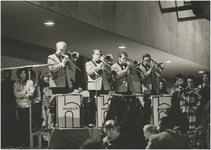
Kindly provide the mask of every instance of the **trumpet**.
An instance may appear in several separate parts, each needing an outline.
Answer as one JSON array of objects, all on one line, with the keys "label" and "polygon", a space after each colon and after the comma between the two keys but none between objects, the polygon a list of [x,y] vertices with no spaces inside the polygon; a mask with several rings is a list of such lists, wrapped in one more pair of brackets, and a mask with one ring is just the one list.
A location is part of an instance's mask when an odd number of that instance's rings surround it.
[{"label": "trumpet", "polygon": [[71,62],[73,66],[76,66],[74,67],[80,71],[82,71],[72,62],[71,58],[74,59],[78,59],[79,57],[79,53],[78,52],[74,52],[72,53],[68,51],[67,52],[66,54],[62,54],[61,52],[61,54],[66,60],[67,58],[69,62]]}]

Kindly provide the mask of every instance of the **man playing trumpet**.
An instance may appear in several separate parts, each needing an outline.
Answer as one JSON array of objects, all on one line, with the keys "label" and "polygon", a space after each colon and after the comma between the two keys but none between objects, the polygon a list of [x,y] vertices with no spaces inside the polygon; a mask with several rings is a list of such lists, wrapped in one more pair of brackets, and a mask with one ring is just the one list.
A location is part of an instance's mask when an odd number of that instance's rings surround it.
[{"label": "man playing trumpet", "polygon": [[67,44],[64,42],[58,42],[56,45],[56,52],[53,54],[48,56],[48,64],[54,64],[49,66],[49,68],[52,78],[51,76],[50,81],[49,83],[50,87],[64,87],[66,92],[67,93],[68,93],[72,92],[74,88],[73,85],[75,81],[76,68],[74,64],[78,59],[79,57],[79,53],[75,53],[75,54],[74,58],[67,55]]}]

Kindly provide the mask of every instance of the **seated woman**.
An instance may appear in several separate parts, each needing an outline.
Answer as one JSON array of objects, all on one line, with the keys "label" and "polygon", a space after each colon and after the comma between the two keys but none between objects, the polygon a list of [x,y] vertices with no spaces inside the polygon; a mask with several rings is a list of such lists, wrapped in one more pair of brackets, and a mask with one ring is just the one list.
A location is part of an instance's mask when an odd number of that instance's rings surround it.
[{"label": "seated woman", "polygon": [[134,148],[134,144],[131,142],[130,141],[125,134],[121,134],[120,132],[120,128],[117,124],[116,121],[112,120],[107,120],[109,121],[106,121],[104,126],[103,129],[106,135],[102,140],[102,142],[105,148],[108,149],[129,149]]}]

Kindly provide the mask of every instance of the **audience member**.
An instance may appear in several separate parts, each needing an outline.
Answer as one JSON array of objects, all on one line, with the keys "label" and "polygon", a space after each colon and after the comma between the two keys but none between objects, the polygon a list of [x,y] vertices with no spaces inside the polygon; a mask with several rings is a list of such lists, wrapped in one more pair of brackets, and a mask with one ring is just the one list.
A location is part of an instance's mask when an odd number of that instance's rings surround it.
[{"label": "audience member", "polygon": [[164,81],[163,80],[159,80],[159,95],[168,94],[166,87],[166,85]]},{"label": "audience member", "polygon": [[40,84],[40,88],[42,101],[42,116],[43,120],[42,124],[42,128],[47,129],[52,128],[53,126],[53,121],[52,116],[50,112],[50,100],[52,99],[50,99],[53,94],[51,90],[50,89],[49,84],[50,74],[48,73],[44,73],[41,78]]},{"label": "audience member", "polygon": [[185,77],[181,74],[177,74],[175,77],[175,83],[171,88],[170,95],[174,96],[172,95],[175,93],[177,93],[178,96],[176,97],[179,97],[182,90],[184,90],[185,84]]},{"label": "audience member", "polygon": [[143,129],[144,134],[146,143],[146,146],[148,142],[151,135],[156,134],[158,133],[157,128],[156,126],[148,124],[149,125],[145,125]]},{"label": "audience member", "polygon": [[191,148],[189,142],[188,144],[188,140],[183,135],[176,133],[178,132],[173,131],[173,127],[174,127],[172,119],[166,116],[166,117],[161,118],[159,122],[158,129],[158,131],[161,133],[155,134],[150,136],[148,144],[146,148],[147,149],[186,149]]},{"label": "audience member", "polygon": [[[32,104],[32,130],[35,131],[39,130],[41,127],[42,122],[41,117],[42,111],[41,107],[42,108],[41,98],[40,87],[40,82],[39,78],[40,78],[41,73],[40,71],[37,75],[35,70],[31,69],[31,77],[30,77],[33,82],[34,84],[34,90]],[[29,78],[29,77],[27,77],[27,81]]]},{"label": "audience member", "polygon": [[150,136],[154,134],[157,134],[158,133],[157,128],[156,126],[148,124],[149,125],[145,125],[143,129],[145,138],[147,140],[149,140]]},{"label": "audience member", "polygon": [[[209,131],[210,117],[210,74],[207,72],[206,72],[203,74],[202,83],[197,87],[201,89],[202,98],[201,107],[199,107],[200,109],[196,112],[198,112],[199,120],[199,127],[194,131],[195,133],[200,132],[198,133],[201,137],[199,138],[193,137],[195,138],[193,143],[196,143],[195,141],[197,140],[198,145],[194,145],[197,146],[193,148],[208,148],[210,142],[208,139],[206,142],[205,138],[206,140],[208,136],[206,135],[209,135]],[[196,136],[200,137],[198,135]],[[209,142],[207,142],[208,140]]]},{"label": "audience member", "polygon": [[198,85],[198,88],[202,89],[201,90],[202,95],[203,99],[202,104],[201,104],[203,108],[207,103],[209,100],[210,102],[210,73],[209,72],[205,72],[203,75],[203,82]]},{"label": "audience member", "polygon": [[80,149],[103,149],[103,145],[99,142],[93,139],[90,138],[88,139],[84,142],[82,144],[80,147]]},{"label": "audience member", "polygon": [[13,92],[13,86],[14,82],[11,78],[12,75],[11,70],[4,70],[3,73],[4,80],[1,83],[1,122],[2,128],[1,132],[2,136],[1,143],[2,148],[9,145],[13,145],[15,144],[15,140],[14,137],[16,136],[13,136],[15,132],[16,114],[16,105],[15,98]]},{"label": "audience member", "polygon": [[128,138],[125,134],[121,134],[120,132],[120,128],[119,125],[117,125],[116,121],[112,120],[109,120],[105,122],[103,129],[106,135],[102,140],[102,142],[105,148],[108,149],[130,149],[134,147],[134,145]]},{"label": "audience member", "polygon": [[180,106],[182,111],[182,113],[186,113],[187,115],[187,119],[189,126],[189,131],[194,129],[196,128],[197,116],[197,111],[198,109],[201,105],[202,98],[201,93],[199,88],[195,88],[194,86],[194,82],[195,78],[191,75],[187,77],[187,86],[183,93],[182,94],[182,98],[180,102]]},{"label": "audience member", "polygon": [[24,69],[18,69],[17,72],[17,76],[19,80],[17,80],[14,84],[14,94],[16,98],[17,107],[19,123],[20,123],[20,140],[21,140],[23,144],[22,146],[29,146],[29,111],[30,103],[29,98],[30,100],[33,95],[34,91],[34,85],[32,80],[27,80],[26,75],[26,70]]},{"label": "audience member", "polygon": [[185,88],[185,77],[181,74],[177,74],[175,78],[175,79],[177,83],[175,87],[174,85],[172,89],[171,90],[171,94],[169,95],[172,95],[171,101],[172,103],[171,114],[173,118],[175,125],[176,126],[180,127],[180,129],[181,127],[183,131],[187,130],[187,120],[185,114],[182,114],[182,112],[180,108],[180,102],[182,98],[181,96]]}]

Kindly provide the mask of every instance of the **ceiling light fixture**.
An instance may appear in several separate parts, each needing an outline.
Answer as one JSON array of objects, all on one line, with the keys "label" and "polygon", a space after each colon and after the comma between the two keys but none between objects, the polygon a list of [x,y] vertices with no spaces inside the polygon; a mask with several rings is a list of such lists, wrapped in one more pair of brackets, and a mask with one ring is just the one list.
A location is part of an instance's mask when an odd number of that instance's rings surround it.
[{"label": "ceiling light fixture", "polygon": [[127,47],[124,45],[118,45],[117,47],[123,49]]},{"label": "ceiling light fixture", "polygon": [[54,25],[54,22],[50,21],[48,21],[43,24],[50,26]]},{"label": "ceiling light fixture", "polygon": [[198,71],[198,73],[202,74],[203,73],[205,72],[203,71]]},{"label": "ceiling light fixture", "polygon": [[165,60],[166,63],[171,63],[173,61],[169,60]]}]

